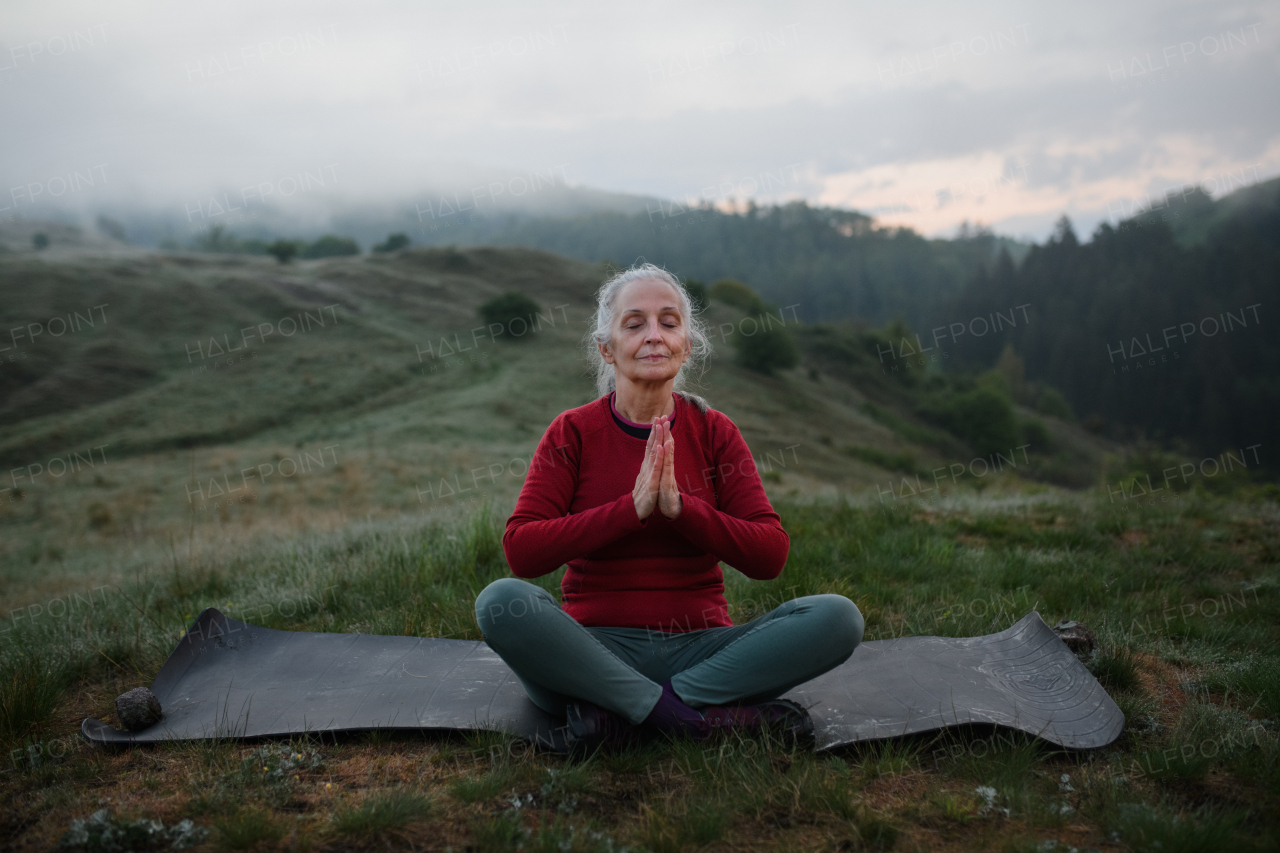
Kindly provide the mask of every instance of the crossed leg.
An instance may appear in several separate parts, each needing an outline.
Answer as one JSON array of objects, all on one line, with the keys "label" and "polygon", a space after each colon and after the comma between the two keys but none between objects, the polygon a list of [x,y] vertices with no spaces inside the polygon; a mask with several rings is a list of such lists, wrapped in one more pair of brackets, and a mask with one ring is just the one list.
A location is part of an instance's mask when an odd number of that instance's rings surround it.
[{"label": "crossed leg", "polygon": [[476,619],[488,644],[514,671],[533,702],[550,713],[563,716],[566,703],[578,698],[612,711],[637,724],[644,721],[662,694],[661,682],[670,679],[677,695],[691,706],[751,704],[773,698],[845,662],[862,639],[864,622],[856,606],[842,595],[817,595],[797,598],[744,625],[673,634],[630,628],[586,628],[564,612],[549,593],[521,579],[505,578],[493,582],[476,598]]}]

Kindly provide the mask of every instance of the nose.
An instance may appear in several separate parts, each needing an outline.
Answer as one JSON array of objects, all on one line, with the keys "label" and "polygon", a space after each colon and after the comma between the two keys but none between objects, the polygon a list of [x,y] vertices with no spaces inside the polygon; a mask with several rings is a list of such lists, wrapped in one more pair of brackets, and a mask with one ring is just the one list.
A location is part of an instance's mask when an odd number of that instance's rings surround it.
[{"label": "nose", "polygon": [[651,318],[648,324],[645,339],[646,343],[653,343],[660,342],[661,338],[660,331],[660,325],[657,318]]}]

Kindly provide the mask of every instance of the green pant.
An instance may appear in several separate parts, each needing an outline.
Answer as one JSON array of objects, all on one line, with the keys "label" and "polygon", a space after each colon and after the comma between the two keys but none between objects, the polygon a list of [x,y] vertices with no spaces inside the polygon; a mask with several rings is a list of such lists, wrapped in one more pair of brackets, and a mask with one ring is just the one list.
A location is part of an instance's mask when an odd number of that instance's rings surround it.
[{"label": "green pant", "polygon": [[476,619],[489,646],[513,669],[534,704],[556,716],[564,716],[566,703],[579,698],[620,714],[633,723],[643,722],[661,697],[661,683],[670,680],[677,695],[691,706],[753,704],[774,698],[846,661],[861,641],[864,627],[862,614],[847,597],[831,594],[805,596],[782,604],[769,613],[742,625],[677,633],[634,628],[584,627],[561,609],[554,598],[539,587],[517,578],[502,578],[488,585],[476,599]]}]

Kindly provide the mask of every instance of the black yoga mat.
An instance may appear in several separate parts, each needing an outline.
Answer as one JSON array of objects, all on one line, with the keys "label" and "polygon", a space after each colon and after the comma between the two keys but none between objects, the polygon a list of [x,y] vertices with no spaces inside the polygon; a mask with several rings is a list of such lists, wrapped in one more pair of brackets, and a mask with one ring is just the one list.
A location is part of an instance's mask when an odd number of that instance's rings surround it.
[{"label": "black yoga mat", "polygon": [[[254,737],[380,729],[423,730],[492,729],[506,731],[557,752],[566,749],[564,722],[535,707],[508,666],[482,642],[428,638],[279,631],[241,623],[210,607],[200,614],[168,659],[151,687],[163,707],[162,721],[138,733],[123,732],[90,717],[81,724],[84,737],[99,743],[142,743],[222,737]],[[974,638],[911,637],[862,643],[843,665],[785,694],[810,710],[819,749],[966,724],[993,724],[1027,732],[1061,746],[1085,749],[1110,745],[1124,731],[1124,714],[1077,658],[1034,611],[1003,632]]]}]

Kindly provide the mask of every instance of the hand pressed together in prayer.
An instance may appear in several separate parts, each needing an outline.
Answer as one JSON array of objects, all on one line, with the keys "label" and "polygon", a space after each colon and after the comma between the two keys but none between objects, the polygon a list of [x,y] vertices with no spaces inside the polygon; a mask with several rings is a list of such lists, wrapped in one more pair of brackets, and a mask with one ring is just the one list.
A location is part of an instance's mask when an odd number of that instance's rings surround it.
[{"label": "hand pressed together in prayer", "polygon": [[674,472],[674,440],[671,433],[670,416],[656,417],[646,445],[645,454],[633,491],[633,500],[639,519],[647,519],[656,505],[663,516],[672,519],[678,517],[682,509],[682,502]]}]

